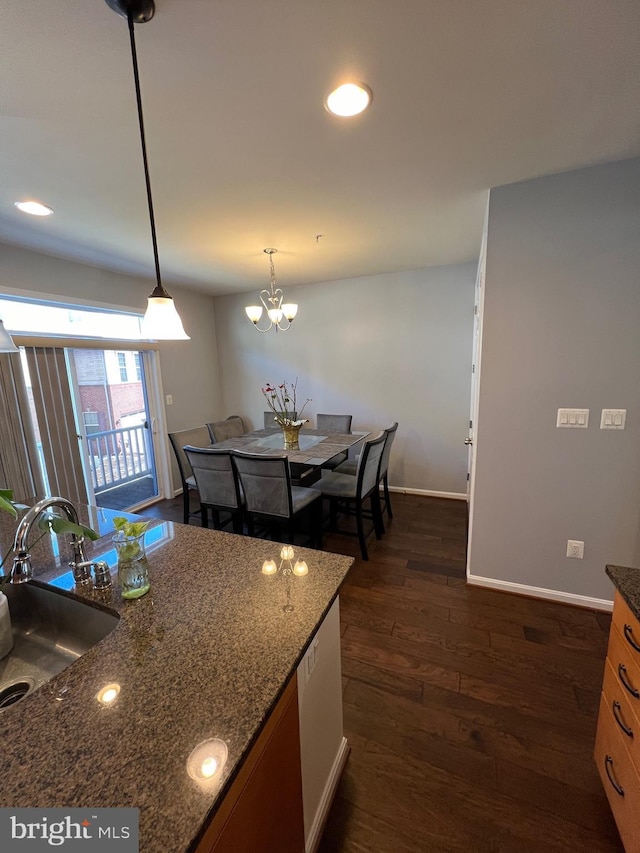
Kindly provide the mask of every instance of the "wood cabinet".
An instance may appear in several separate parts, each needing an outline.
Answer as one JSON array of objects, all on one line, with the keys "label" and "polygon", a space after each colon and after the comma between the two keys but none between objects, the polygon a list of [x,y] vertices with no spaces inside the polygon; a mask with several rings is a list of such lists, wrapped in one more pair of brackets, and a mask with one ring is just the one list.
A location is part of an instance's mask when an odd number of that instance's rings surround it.
[{"label": "wood cabinet", "polygon": [[626,853],[640,853],[640,742],[640,623],[620,594],[616,592],[601,698],[594,756]]},{"label": "wood cabinet", "polygon": [[297,680],[294,674],[219,808],[196,849],[196,853],[239,853],[243,851],[254,853],[304,853],[304,833],[297,692]]}]

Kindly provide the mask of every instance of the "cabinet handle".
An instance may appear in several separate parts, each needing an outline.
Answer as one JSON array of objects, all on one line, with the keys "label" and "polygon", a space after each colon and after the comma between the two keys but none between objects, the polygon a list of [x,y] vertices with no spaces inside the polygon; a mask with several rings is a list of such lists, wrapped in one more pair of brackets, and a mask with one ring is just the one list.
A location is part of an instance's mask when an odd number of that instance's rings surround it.
[{"label": "cabinet handle", "polygon": [[615,719],[619,726],[622,730],[628,737],[633,738],[633,730],[624,723],[619,715],[620,710],[621,712],[621,707],[620,703],[616,700],[614,700],[612,705],[613,713]]},{"label": "cabinet handle", "polygon": [[610,768],[613,764],[613,760],[610,755],[606,755],[605,760],[605,770],[608,778],[617,794],[624,797],[624,788],[616,781],[611,772]]},{"label": "cabinet handle", "polygon": [[633,649],[640,653],[640,645],[634,640],[632,627],[628,624],[624,623],[624,635],[627,642],[631,645]]},{"label": "cabinet handle", "polygon": [[631,685],[627,679],[626,674],[627,670],[624,664],[620,663],[618,666],[618,673],[621,683],[630,694],[633,697],[637,699],[640,698],[640,692]]}]

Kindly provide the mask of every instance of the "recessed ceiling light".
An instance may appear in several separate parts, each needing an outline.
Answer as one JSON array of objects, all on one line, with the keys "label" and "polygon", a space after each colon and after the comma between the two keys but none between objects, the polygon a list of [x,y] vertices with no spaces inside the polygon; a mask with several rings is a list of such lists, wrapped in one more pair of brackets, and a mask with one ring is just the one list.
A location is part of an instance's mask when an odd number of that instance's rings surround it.
[{"label": "recessed ceiling light", "polygon": [[370,88],[362,83],[358,84],[348,83],[340,86],[329,94],[325,101],[325,106],[328,111],[338,116],[347,117],[359,114],[368,107],[372,99],[372,93]]},{"label": "recessed ceiling light", "polygon": [[30,200],[26,201],[20,201],[14,203],[16,207],[24,213],[36,216],[47,216],[53,214],[53,209],[36,201]]}]

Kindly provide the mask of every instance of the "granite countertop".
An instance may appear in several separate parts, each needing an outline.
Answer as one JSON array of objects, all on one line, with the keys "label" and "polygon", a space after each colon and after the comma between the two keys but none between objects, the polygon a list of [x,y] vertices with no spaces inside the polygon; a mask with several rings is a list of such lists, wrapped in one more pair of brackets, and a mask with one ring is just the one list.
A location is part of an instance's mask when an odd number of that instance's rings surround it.
[{"label": "granite countertop", "polygon": [[640,569],[636,568],[607,565],[605,570],[636,617],[640,621]]},{"label": "granite countertop", "polygon": [[[121,599],[116,576],[112,518],[123,513],[80,507],[80,520],[100,530],[104,537],[87,547],[88,559],[104,558],[112,565],[113,589],[105,595],[91,590],[84,594],[121,615],[116,628],[96,646],[38,690],[0,713],[2,733],[3,806],[64,807],[138,807],[140,811],[140,853],[184,853],[196,839],[205,820],[216,808],[334,599],[353,562],[352,558],[295,547],[296,556],[305,559],[310,569],[305,577],[261,574],[262,562],[272,558],[279,564],[279,543],[154,520],[146,533],[151,589],[143,598],[125,602]],[[218,788],[206,791],[187,775],[186,761],[193,748],[208,738],[221,738],[230,751]],[[73,591],[73,579],[66,565],[71,556],[68,543],[47,539],[33,551],[36,578]],[[112,706],[101,705],[95,697],[99,690],[110,682],[120,684],[120,694]],[[0,537],[4,550],[15,521],[0,519]],[[288,613],[283,608],[288,601],[294,608]],[[50,569],[40,573],[37,567],[46,564]]]}]

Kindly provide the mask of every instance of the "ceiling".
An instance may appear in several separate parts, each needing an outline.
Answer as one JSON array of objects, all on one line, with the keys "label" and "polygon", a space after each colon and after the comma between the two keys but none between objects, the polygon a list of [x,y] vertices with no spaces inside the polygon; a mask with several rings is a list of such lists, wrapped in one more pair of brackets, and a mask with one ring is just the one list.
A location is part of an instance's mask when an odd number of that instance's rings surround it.
[{"label": "ceiling", "polygon": [[[154,20],[135,27],[161,268],[165,283],[181,283],[218,294],[250,290],[268,282],[268,260],[261,250],[274,246],[277,281],[284,286],[476,260],[489,187],[605,161],[640,155],[640,4],[635,0],[241,0],[157,0]],[[0,51],[0,240],[121,271],[152,276],[153,264],[126,22],[100,0],[3,0]],[[366,81],[374,95],[370,110],[350,120],[331,116],[322,105],[328,91],[346,80]],[[28,196],[54,207],[55,215],[44,219],[21,215],[12,203]]]}]

